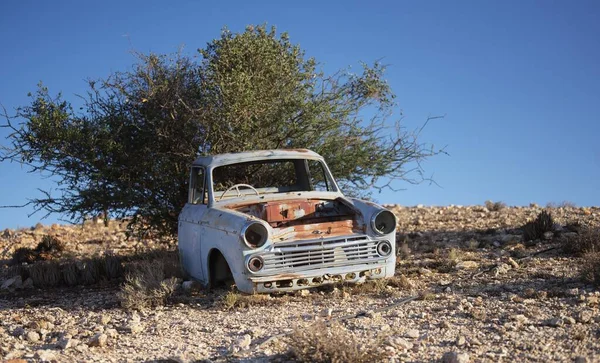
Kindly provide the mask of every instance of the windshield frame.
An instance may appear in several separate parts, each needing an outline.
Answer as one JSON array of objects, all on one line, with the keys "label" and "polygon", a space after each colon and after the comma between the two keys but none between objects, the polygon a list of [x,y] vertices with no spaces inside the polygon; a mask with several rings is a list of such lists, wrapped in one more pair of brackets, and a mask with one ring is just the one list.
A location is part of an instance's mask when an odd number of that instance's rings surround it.
[{"label": "windshield frame", "polygon": [[[220,195],[215,195],[213,173],[214,169],[229,165],[243,164],[247,161],[214,165],[207,166],[207,174],[209,179],[207,184],[208,190],[209,208],[215,204],[228,203],[242,200],[261,199],[265,199],[266,196],[283,196],[292,194],[297,195],[310,193],[325,194],[329,195],[334,194],[340,195],[341,192],[337,183],[324,159],[318,158],[302,157],[304,158],[292,158],[296,159],[308,161],[310,160],[319,162],[325,175],[329,182],[330,191],[302,191],[284,192],[262,193],[257,196],[254,192],[240,197],[229,198],[222,200],[216,200]],[[291,158],[265,158],[254,161],[274,162],[288,160]]]}]

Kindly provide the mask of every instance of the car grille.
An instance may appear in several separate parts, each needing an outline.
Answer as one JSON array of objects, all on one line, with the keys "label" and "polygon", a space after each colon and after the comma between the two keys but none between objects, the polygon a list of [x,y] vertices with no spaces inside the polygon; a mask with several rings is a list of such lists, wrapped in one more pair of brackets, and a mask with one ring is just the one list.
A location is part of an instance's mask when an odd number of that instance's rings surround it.
[{"label": "car grille", "polygon": [[362,264],[370,262],[377,262],[383,258],[377,252],[377,243],[380,241],[372,240],[365,236],[336,239],[278,243],[272,251],[261,255],[264,260],[264,267],[261,273],[266,273],[276,271],[281,271],[281,269],[307,270],[317,268],[344,266],[355,264]]}]

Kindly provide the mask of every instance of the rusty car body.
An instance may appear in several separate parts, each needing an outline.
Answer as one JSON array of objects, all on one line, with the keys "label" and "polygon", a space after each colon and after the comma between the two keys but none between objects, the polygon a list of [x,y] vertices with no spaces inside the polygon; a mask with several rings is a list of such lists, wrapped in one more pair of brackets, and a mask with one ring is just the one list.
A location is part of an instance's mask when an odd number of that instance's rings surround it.
[{"label": "rusty car body", "polygon": [[393,213],[376,204],[344,196],[321,156],[308,149],[291,150],[266,150],[199,157],[191,167],[188,202],[179,215],[178,244],[182,267],[187,275],[205,285],[213,286],[223,281],[232,280],[240,291],[248,293],[262,293],[297,290],[340,281],[356,282],[393,276],[395,267],[395,243],[396,219]]}]

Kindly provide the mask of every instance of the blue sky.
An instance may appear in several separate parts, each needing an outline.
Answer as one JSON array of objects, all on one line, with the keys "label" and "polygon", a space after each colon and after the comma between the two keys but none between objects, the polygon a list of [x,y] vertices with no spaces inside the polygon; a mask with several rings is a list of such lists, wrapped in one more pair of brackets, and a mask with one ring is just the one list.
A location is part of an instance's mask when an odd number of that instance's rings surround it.
[{"label": "blue sky", "polygon": [[[223,25],[240,32],[249,24],[267,23],[289,33],[292,40],[321,62],[327,72],[380,59],[388,66],[387,79],[396,93],[408,127],[416,127],[430,115],[447,115],[444,119],[431,123],[422,139],[447,148],[450,156],[439,156],[423,164],[440,186],[395,184],[407,190],[374,195],[380,202],[414,205],[482,204],[486,199],[501,200],[512,205],[570,201],[582,206],[600,204],[600,1],[380,1],[358,2],[340,1],[262,2],[138,1],[4,1],[0,2],[0,103],[10,110],[29,101],[26,95],[41,81],[53,92],[63,92],[69,99],[85,90],[85,79],[104,77],[115,71],[128,69],[135,60],[129,51],[172,53],[184,45],[184,52],[191,54],[219,35]],[[3,163],[0,167],[0,205],[19,204],[38,193],[37,188],[50,188],[53,183],[37,174],[28,174],[19,165]],[[43,214],[27,217],[31,210],[26,209],[0,209],[0,228],[35,225]],[[55,222],[59,216],[51,216],[44,223]],[[4,139],[7,132],[0,130],[0,138]]]}]

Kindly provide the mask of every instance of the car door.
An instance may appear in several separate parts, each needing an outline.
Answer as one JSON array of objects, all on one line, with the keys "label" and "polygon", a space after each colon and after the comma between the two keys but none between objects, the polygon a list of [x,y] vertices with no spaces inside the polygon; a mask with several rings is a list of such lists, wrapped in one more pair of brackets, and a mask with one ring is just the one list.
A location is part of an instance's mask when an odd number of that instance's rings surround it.
[{"label": "car door", "polygon": [[208,201],[206,183],[206,169],[203,167],[192,167],[190,175],[190,184],[188,201],[179,216],[178,240],[180,259],[185,272],[198,281],[207,282],[207,276],[204,276],[203,267],[203,261],[202,238],[204,228],[200,223],[207,210],[207,205]]}]

